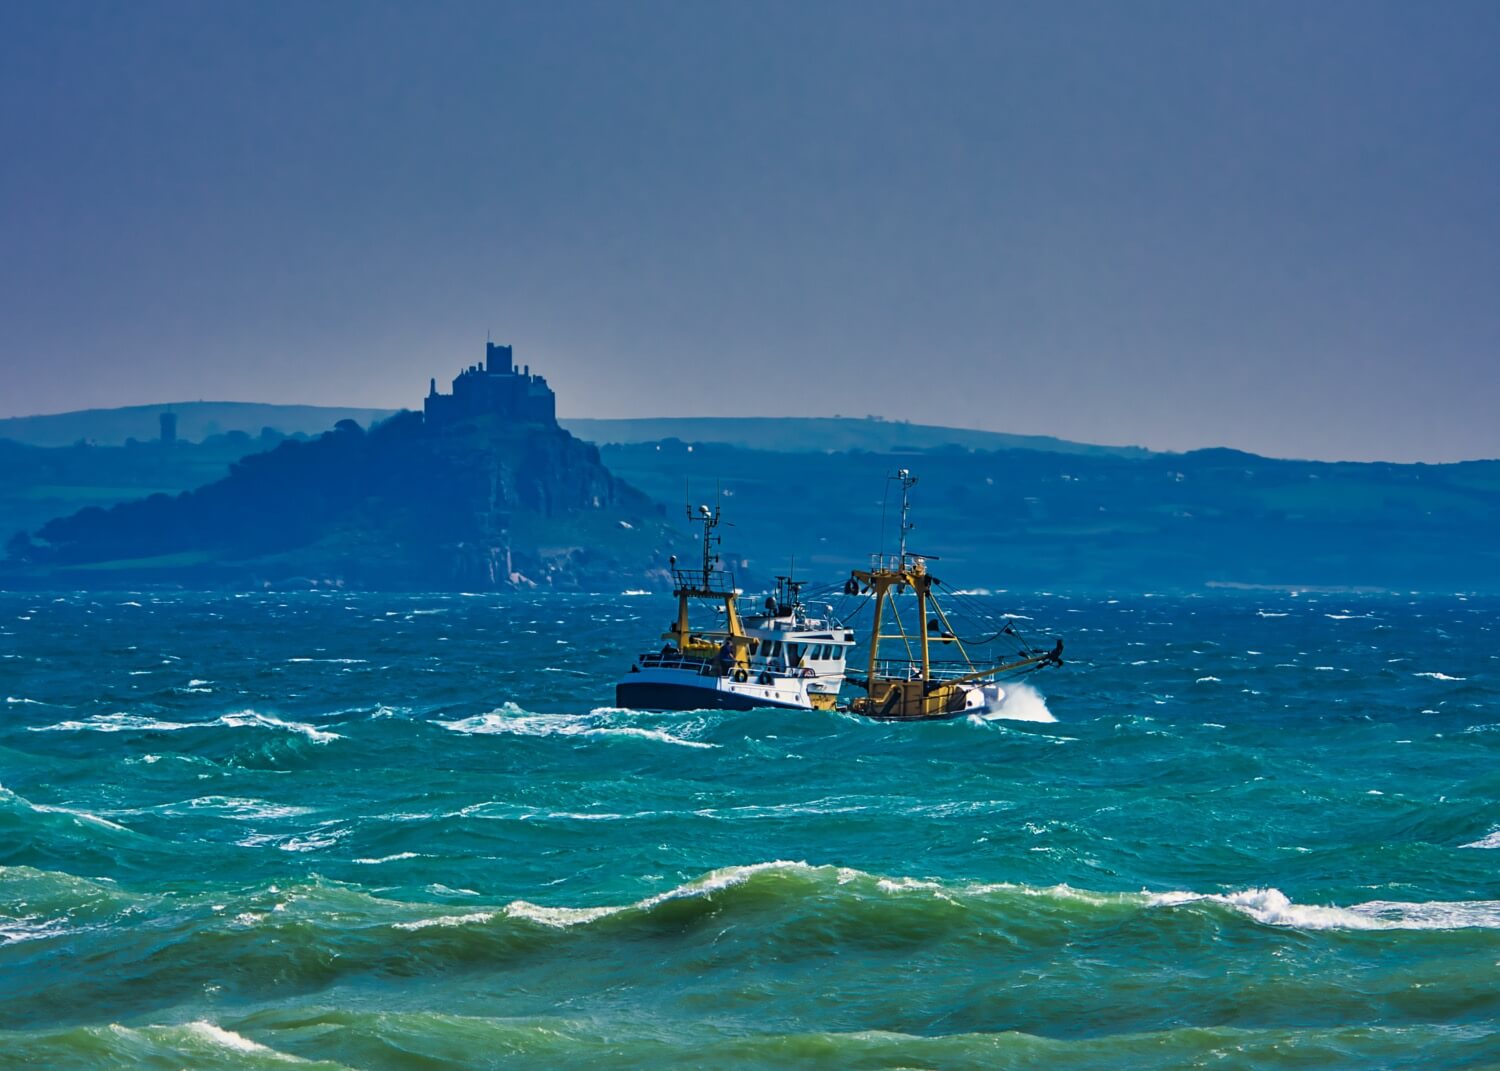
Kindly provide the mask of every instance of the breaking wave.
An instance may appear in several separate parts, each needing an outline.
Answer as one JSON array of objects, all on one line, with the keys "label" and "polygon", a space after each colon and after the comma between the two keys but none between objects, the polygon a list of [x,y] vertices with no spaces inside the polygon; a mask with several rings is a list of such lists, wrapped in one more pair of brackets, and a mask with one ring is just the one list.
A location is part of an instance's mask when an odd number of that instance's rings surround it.
[{"label": "breaking wave", "polygon": [[306,723],[286,721],[272,715],[247,709],[226,714],[207,722],[177,722],[121,712],[91,716],[83,720],[70,720],[51,725],[28,727],[33,732],[171,732],[218,727],[245,727],[283,730],[301,734],[316,743],[326,743],[342,738],[341,734],[321,729]]},{"label": "breaking wave", "polygon": [[497,710],[453,721],[438,721],[444,728],[464,734],[507,734],[523,736],[570,736],[608,738],[634,738],[699,749],[717,748],[718,744],[688,738],[659,729],[621,723],[627,713],[611,708],[600,708],[587,715],[533,713],[524,710],[513,703],[507,703]]}]

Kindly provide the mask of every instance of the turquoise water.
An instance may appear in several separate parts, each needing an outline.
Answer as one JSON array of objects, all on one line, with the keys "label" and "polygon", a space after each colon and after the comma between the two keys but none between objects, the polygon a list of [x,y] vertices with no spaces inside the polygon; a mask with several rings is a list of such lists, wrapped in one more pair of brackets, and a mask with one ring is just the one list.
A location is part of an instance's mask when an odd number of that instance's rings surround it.
[{"label": "turquoise water", "polygon": [[1066,636],[1070,661],[1012,698],[1004,719],[903,726],[788,712],[647,714],[610,708],[613,680],[661,625],[661,596],[0,595],[0,1068],[285,1068],[293,1058],[329,1068],[988,1067],[1500,1067],[1500,602],[1456,597],[1254,596],[1094,598],[1000,595],[987,600],[1045,636]]}]

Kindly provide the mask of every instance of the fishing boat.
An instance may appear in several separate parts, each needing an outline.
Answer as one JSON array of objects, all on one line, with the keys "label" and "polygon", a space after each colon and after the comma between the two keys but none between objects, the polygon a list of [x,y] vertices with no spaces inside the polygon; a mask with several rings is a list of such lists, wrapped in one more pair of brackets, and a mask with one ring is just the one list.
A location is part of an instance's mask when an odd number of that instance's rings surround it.
[{"label": "fishing boat", "polygon": [[[854,634],[831,616],[814,617],[802,603],[802,583],[789,575],[777,578],[776,588],[756,613],[742,614],[733,572],[725,568],[719,554],[721,513],[718,502],[687,510],[689,521],[701,528],[701,560],[695,567],[680,568],[674,555],[670,562],[677,608],[659,651],[640,653],[616,687],[616,706],[643,710],[758,709],[832,710],[836,707]],[[693,609],[699,609],[699,622],[693,623]]]},{"label": "fishing boat", "polygon": [[[910,490],[918,481],[906,468],[890,478],[900,483],[902,499],[899,549],[896,555],[873,554],[869,568],[852,572],[844,593],[865,595],[873,600],[867,660],[863,669],[846,671],[848,685],[865,693],[854,698],[849,708],[855,714],[881,721],[919,721],[947,719],[997,709],[1005,698],[1004,686],[999,679],[1062,663],[1063,641],[1046,650],[1032,648],[1009,621],[983,644],[1001,639],[1017,653],[995,664],[976,659],[970,649],[978,644],[960,639],[936,593],[942,582],[928,570],[928,563],[936,558],[909,552],[906,539],[913,526],[910,517]],[[915,635],[908,631],[901,616],[900,603],[915,603]],[[900,643],[903,657],[886,657],[881,647]]]}]

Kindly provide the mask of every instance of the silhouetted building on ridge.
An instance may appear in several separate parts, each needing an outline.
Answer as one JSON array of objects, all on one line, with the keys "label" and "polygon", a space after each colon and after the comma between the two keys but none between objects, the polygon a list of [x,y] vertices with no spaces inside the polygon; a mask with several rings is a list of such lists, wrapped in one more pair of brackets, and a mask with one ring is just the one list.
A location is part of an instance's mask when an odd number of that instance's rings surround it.
[{"label": "silhouetted building on ridge", "polygon": [[424,404],[424,419],[429,428],[440,428],[478,417],[493,416],[511,423],[555,425],[555,395],[541,375],[531,375],[528,366],[521,368],[514,364],[512,347],[487,342],[485,364],[466,367],[452,382],[452,393],[444,395],[437,391],[435,378],[430,381],[430,390]]},{"label": "silhouetted building on ridge", "polygon": [[165,444],[172,444],[176,442],[178,417],[175,413],[169,411],[159,414],[160,434],[160,441]]}]

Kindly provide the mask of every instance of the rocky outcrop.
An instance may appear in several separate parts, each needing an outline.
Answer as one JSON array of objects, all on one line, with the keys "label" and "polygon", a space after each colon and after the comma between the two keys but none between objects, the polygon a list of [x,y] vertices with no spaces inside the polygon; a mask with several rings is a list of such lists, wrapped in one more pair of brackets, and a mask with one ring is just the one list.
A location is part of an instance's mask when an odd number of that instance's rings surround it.
[{"label": "rocky outcrop", "polygon": [[438,429],[425,428],[421,413],[404,412],[366,431],[349,420],[312,442],[288,442],[238,461],[225,479],[174,497],[159,495],[105,509],[87,509],[44,525],[27,551],[34,568],[55,571],[99,571],[102,564],[190,581],[279,583],[289,575],[369,587],[496,588],[542,584],[573,586],[643,575],[658,567],[667,536],[656,505],[604,468],[597,449],[554,425],[513,425],[488,417]]}]

